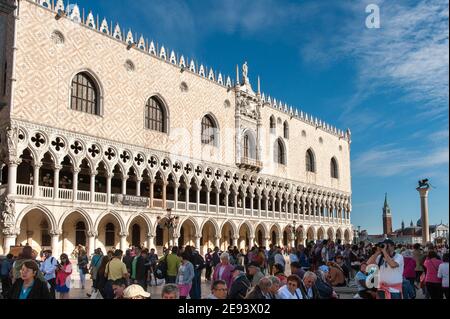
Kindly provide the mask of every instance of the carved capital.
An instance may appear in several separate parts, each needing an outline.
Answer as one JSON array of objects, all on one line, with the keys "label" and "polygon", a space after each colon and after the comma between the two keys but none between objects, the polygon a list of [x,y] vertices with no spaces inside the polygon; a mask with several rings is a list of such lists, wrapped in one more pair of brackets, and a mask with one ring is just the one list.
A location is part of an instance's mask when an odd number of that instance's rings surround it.
[{"label": "carved capital", "polygon": [[50,230],[49,233],[51,236],[58,236],[62,235],[63,231],[62,233],[62,230]]},{"label": "carved capital", "polygon": [[120,232],[119,235],[121,237],[127,237],[128,236],[128,232]]},{"label": "carved capital", "polygon": [[146,237],[148,238],[146,239],[151,239],[155,237],[156,236],[152,233],[148,233]]},{"label": "carved capital", "polygon": [[9,237],[14,237],[20,234],[20,229],[19,229],[12,227],[7,227],[9,228],[4,228],[2,231],[3,235]]},{"label": "carved capital", "polygon": [[98,232],[96,231],[91,231],[93,230],[89,231],[88,230],[87,234],[89,237],[93,237],[97,238],[98,236]]}]

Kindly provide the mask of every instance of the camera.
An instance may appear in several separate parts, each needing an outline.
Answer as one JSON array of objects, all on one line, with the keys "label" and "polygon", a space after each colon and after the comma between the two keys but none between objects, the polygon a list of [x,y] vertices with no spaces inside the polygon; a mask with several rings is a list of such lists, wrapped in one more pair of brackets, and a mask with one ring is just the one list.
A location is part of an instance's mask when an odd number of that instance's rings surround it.
[{"label": "camera", "polygon": [[375,246],[378,247],[382,249],[383,249],[385,248],[385,244],[384,243],[380,243]]}]

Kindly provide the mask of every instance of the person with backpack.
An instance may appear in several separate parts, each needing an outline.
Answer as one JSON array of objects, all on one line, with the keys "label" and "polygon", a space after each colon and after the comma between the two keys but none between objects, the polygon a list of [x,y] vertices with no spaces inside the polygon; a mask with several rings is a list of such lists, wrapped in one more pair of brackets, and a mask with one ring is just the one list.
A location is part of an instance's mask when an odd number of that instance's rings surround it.
[{"label": "person with backpack", "polygon": [[92,257],[89,269],[90,271],[92,282],[92,290],[91,294],[87,294],[88,297],[91,297],[93,293],[97,293],[97,280],[98,270],[101,264],[102,259],[103,257],[103,253],[101,249],[102,248],[99,248],[95,249],[94,254]]},{"label": "person with backpack", "polygon": [[78,264],[77,262],[80,277],[81,289],[85,290],[86,278],[86,274],[88,274],[88,267],[89,261],[86,250],[84,248],[80,248],[82,249],[79,249],[79,253],[77,258]]},{"label": "person with backpack", "polygon": [[[158,260],[158,256],[154,248],[152,248],[148,256],[149,272],[149,285],[152,286],[152,274],[154,275],[156,271]],[[157,278],[158,277],[154,276],[155,280],[155,286],[157,286]]]},{"label": "person with backpack", "polygon": [[172,249],[171,253],[166,255],[159,260],[158,269],[164,276],[166,284],[171,283],[176,283],[176,279],[181,262],[180,258],[178,256],[178,246],[173,246]]},{"label": "person with backpack", "polygon": [[212,269],[212,249],[208,247],[207,252],[205,255],[205,270],[206,268],[205,275],[205,280],[207,281],[211,281]]},{"label": "person with backpack", "polygon": [[40,270],[43,274],[46,281],[49,283],[50,287],[50,295],[51,299],[55,299],[56,276],[56,272],[58,265],[58,261],[52,255],[52,251],[50,250],[46,250],[43,252],[44,260],[40,266]]}]

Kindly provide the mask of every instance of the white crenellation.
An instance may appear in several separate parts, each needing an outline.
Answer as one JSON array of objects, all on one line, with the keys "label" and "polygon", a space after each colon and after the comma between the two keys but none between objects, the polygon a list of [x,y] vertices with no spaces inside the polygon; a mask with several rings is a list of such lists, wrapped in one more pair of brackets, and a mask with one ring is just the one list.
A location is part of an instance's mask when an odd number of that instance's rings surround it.
[{"label": "white crenellation", "polygon": [[122,34],[119,24],[116,24],[113,35],[113,37],[119,40],[122,40]]},{"label": "white crenellation", "polygon": [[196,66],[194,60],[191,60],[190,65],[190,66],[189,70],[194,73],[196,73]]},{"label": "white crenellation", "polygon": [[232,86],[232,84],[230,76],[227,77],[226,86],[229,88],[233,87]]},{"label": "white crenellation", "polygon": [[70,14],[70,18],[75,22],[76,22],[80,23],[81,21],[80,11],[79,8],[77,4],[76,3],[73,7],[72,12]]},{"label": "white crenellation", "polygon": [[177,63],[177,61],[176,56],[174,51],[172,49],[170,56],[170,60],[169,58],[170,63],[174,64],[175,66]]},{"label": "white crenellation", "polygon": [[185,67],[186,69],[186,65],[184,56],[182,55],[180,58],[179,66],[184,69]]},{"label": "white crenellation", "polygon": [[205,74],[205,69],[203,65],[201,65],[199,71],[199,75],[203,77],[207,76]]},{"label": "white crenellation", "polygon": [[141,34],[141,36],[138,43],[138,48],[142,50],[145,50],[145,41],[143,36]]},{"label": "white crenellation", "polygon": [[64,7],[64,3],[63,0],[57,0],[57,2],[56,2],[54,10],[58,13],[61,13],[65,11]]},{"label": "white crenellation", "polygon": [[159,56],[160,58],[165,60],[167,59],[165,47],[163,45],[160,50]]},{"label": "white crenellation", "polygon": [[100,29],[99,31],[103,33],[108,35],[110,34],[107,20],[105,19],[103,19],[101,24]]},{"label": "white crenellation", "polygon": [[92,29],[96,29],[96,26],[94,17],[92,12],[89,12],[89,13],[86,19],[86,23],[85,24],[89,27],[94,28]]},{"label": "white crenellation", "polygon": [[156,56],[157,52],[156,54],[156,50],[155,45],[153,41],[151,41],[149,48],[149,53]]},{"label": "white crenellation", "polygon": [[130,29],[127,34],[126,40],[125,42],[129,45],[133,44],[134,42],[133,34],[132,33]]},{"label": "white crenellation", "polygon": [[223,78],[221,73],[219,73],[217,82],[222,85],[223,85]]},{"label": "white crenellation", "polygon": [[215,77],[213,69],[211,68],[208,75],[208,79],[212,81],[215,81]]}]

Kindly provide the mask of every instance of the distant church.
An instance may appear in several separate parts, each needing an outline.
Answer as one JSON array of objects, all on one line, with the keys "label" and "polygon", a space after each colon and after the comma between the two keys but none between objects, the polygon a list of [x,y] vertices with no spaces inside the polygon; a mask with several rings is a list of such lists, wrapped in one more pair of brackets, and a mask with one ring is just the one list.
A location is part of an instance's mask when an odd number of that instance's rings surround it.
[{"label": "distant church", "polygon": [[[387,195],[386,193],[383,209],[382,207],[383,234],[377,235],[368,235],[366,230],[361,231],[359,238],[362,241],[367,241],[375,243],[381,241],[385,238],[391,238],[395,243],[412,244],[418,243],[422,244],[422,226],[421,219],[418,220],[415,226],[414,225],[412,219],[409,227],[405,227],[404,221],[402,221],[401,228],[393,231],[392,222],[392,216],[391,209],[388,203]],[[434,244],[448,243],[449,235],[449,225],[445,224],[441,223],[437,225],[429,225],[430,239]]]}]

